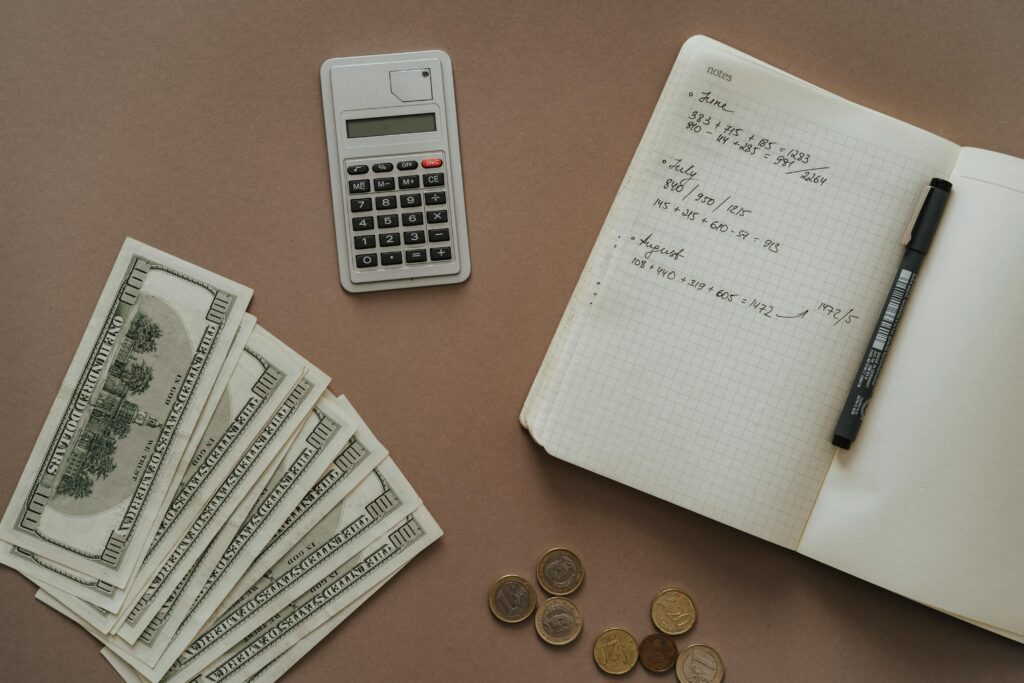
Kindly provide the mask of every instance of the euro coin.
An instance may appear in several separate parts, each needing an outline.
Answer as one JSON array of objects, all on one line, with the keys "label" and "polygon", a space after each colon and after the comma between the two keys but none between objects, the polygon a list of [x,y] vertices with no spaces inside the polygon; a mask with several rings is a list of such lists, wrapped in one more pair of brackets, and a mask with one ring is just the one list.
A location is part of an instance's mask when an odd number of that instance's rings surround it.
[{"label": "euro coin", "polygon": [[613,628],[601,633],[595,641],[593,651],[593,656],[598,667],[605,673],[616,675],[625,674],[634,668],[638,659],[637,643],[633,636],[623,629]]},{"label": "euro coin", "polygon": [[534,589],[523,577],[516,575],[507,575],[501,577],[494,582],[489,590],[488,599],[489,608],[493,615],[499,620],[506,623],[519,623],[530,617],[536,606],[536,595]]},{"label": "euro coin", "polygon": [[679,683],[721,683],[724,677],[724,665],[721,658],[717,652],[709,646],[701,644],[695,644],[687,647],[680,653],[676,663],[676,672]]},{"label": "euro coin", "polygon": [[571,600],[561,597],[553,597],[545,600],[538,608],[534,617],[536,631],[542,640],[549,644],[558,646],[565,645],[575,640],[582,630],[582,617],[578,608]]},{"label": "euro coin", "polygon": [[557,596],[569,595],[578,589],[584,580],[584,567],[578,556],[571,551],[564,548],[555,548],[544,553],[537,565],[536,571],[538,583],[547,593]]},{"label": "euro coin", "polygon": [[667,635],[660,633],[648,635],[642,642],[639,649],[639,659],[644,668],[652,672],[660,673],[671,670],[677,661],[678,649],[673,639]]},{"label": "euro coin", "polygon": [[696,607],[690,597],[685,593],[676,589],[666,589],[659,593],[653,600],[651,608],[651,618],[657,629],[668,635],[680,635],[690,630],[696,621],[697,615]]}]

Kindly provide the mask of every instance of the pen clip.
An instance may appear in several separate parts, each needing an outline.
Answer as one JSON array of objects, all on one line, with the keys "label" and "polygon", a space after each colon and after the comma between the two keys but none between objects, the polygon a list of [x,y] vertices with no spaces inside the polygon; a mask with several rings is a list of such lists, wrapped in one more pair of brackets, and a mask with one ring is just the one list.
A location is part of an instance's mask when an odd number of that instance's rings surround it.
[{"label": "pen clip", "polygon": [[921,192],[917,201],[914,206],[904,231],[901,236],[899,242],[901,246],[906,247],[912,238],[912,232],[930,189],[930,185],[926,185]]}]

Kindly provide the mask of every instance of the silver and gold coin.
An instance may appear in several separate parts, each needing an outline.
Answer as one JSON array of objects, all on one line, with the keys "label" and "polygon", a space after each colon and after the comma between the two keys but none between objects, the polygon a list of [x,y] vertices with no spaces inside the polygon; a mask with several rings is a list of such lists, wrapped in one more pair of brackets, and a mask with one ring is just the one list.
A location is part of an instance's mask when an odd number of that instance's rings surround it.
[{"label": "silver and gold coin", "polygon": [[499,620],[506,623],[519,623],[530,617],[536,606],[536,594],[533,588],[524,577],[516,575],[507,575],[499,578],[492,585],[488,594],[488,604],[491,612]]},{"label": "silver and gold coin", "polygon": [[582,562],[576,554],[566,548],[554,548],[549,550],[540,558],[536,569],[537,579],[542,589],[552,595],[559,596],[569,595],[578,589],[584,580],[585,571]]},{"label": "silver and gold coin", "polygon": [[553,597],[545,600],[537,609],[534,620],[536,630],[541,639],[549,644],[559,646],[568,644],[575,640],[582,630],[583,623],[581,614],[578,608],[571,600],[561,597]]},{"label": "silver and gold coin", "polygon": [[687,647],[680,653],[676,662],[676,673],[679,683],[721,683],[724,677],[724,665],[720,656],[713,648],[702,644],[695,644]]},{"label": "silver and gold coin", "polygon": [[612,628],[601,633],[595,641],[593,649],[594,660],[599,668],[607,674],[620,675],[627,673],[634,668],[638,660],[638,648],[635,638],[625,630],[618,628]]},{"label": "silver and gold coin", "polygon": [[651,617],[656,628],[666,634],[671,635],[680,635],[690,630],[693,626],[697,617],[696,607],[690,597],[685,593],[677,589],[667,589],[660,592],[654,599],[651,606]]}]

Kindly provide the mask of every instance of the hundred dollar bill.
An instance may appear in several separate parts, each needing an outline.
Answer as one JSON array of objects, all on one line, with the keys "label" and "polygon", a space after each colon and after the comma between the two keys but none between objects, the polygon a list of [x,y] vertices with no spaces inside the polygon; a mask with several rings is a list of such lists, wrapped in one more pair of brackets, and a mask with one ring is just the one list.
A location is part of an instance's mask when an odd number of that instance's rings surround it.
[{"label": "hundred dollar bill", "polygon": [[[112,623],[110,614],[120,608],[124,598],[124,591],[104,582],[22,549],[0,541],[0,564],[5,564],[17,570],[39,586],[47,586],[56,595],[72,595],[101,609],[86,609],[87,614],[96,617],[89,622],[106,633]],[[194,437],[207,428],[213,416],[211,404],[217,402],[227,388],[228,380],[256,324],[256,317],[245,313],[211,393],[210,398],[200,415]],[[180,482],[187,468],[188,458],[182,458],[173,479],[175,483]],[[174,486],[168,489],[162,509],[169,505]],[[185,450],[186,454],[192,452],[191,443]],[[133,580],[137,574],[133,572]]]},{"label": "hundred dollar bill", "polygon": [[196,515],[185,533],[162,562],[154,563],[155,571],[149,572],[146,580],[135,582],[112,630],[131,644],[126,634],[133,633],[137,636],[176,587],[217,537],[223,535],[237,509],[260,490],[255,484],[266,471],[273,472],[287,452],[290,439],[299,432],[304,421],[329,382],[326,375],[282,345],[278,352],[281,356],[290,358],[289,366],[298,366],[300,377],[283,400],[267,418],[253,441],[242,449],[241,457],[234,460],[234,464]]},{"label": "hundred dollar bill", "polygon": [[357,602],[362,595],[441,536],[443,532],[423,506],[399,523],[326,578],[295,599],[290,604],[247,635],[243,640],[191,679],[189,683],[220,683],[224,681],[244,681],[254,676],[307,637],[315,637],[319,628]]},{"label": "hundred dollar bill", "polygon": [[[117,587],[125,587],[158,519],[159,507],[252,296],[251,289],[128,238],[123,245],[0,526],[0,540]],[[59,586],[74,590],[67,578]]]},{"label": "hundred dollar bill", "polygon": [[[109,643],[116,652],[149,679],[158,680],[161,674],[152,675],[145,669],[155,667],[178,627],[209,594],[230,587],[260,555],[275,533],[285,522],[325,471],[329,468],[355,432],[355,420],[333,396],[325,392],[301,428],[289,450],[257,500],[250,509],[240,508],[225,527],[225,531],[238,529],[231,534],[221,532],[187,582],[175,588],[174,594],[161,607],[152,620],[141,629],[136,629],[137,636],[130,649],[119,649],[117,642]],[[367,472],[378,463],[370,461],[368,454],[365,465],[360,464],[352,469]]]},{"label": "hundred dollar bill", "polygon": [[[246,636],[251,630],[284,608],[295,597],[302,594],[363,549],[380,533],[418,508],[421,503],[411,486],[390,458],[385,460],[362,482],[302,537],[270,569],[255,575],[247,574],[233,593],[237,598],[227,600],[174,662],[163,679],[164,683],[188,680]],[[172,643],[168,652],[179,652],[181,648]]]}]

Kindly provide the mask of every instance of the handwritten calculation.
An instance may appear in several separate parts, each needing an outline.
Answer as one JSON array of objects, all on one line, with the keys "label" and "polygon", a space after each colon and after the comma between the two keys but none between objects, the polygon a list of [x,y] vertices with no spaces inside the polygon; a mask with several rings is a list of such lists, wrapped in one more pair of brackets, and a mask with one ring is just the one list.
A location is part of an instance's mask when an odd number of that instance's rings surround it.
[{"label": "handwritten calculation", "polygon": [[819,301],[813,306],[806,306],[802,309],[790,310],[778,307],[763,296],[755,296],[732,287],[717,285],[709,280],[675,268],[674,264],[662,265],[654,261],[655,256],[665,257],[675,262],[685,256],[685,248],[676,245],[666,246],[652,233],[642,237],[630,236],[630,242],[635,243],[642,251],[638,256],[628,256],[632,265],[648,275],[668,283],[677,284],[695,294],[699,293],[724,305],[742,306],[754,315],[777,320],[795,320],[816,319],[829,322],[833,327],[850,325],[860,318],[853,307],[838,306],[829,302]]},{"label": "handwritten calculation", "polygon": [[690,91],[687,96],[698,99],[698,104],[713,108],[716,115],[709,114],[697,108],[690,110],[685,122],[685,129],[696,135],[706,135],[712,138],[715,144],[728,147],[748,156],[761,159],[778,168],[785,174],[799,179],[814,186],[822,186],[828,183],[831,166],[805,150],[798,149],[725,120],[716,112],[736,113],[728,104],[714,96],[710,90],[696,93]]}]

